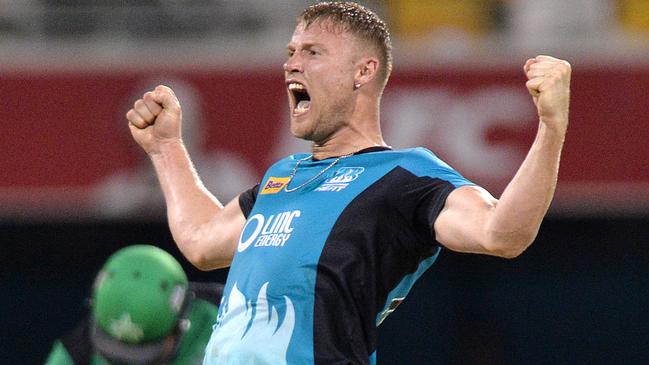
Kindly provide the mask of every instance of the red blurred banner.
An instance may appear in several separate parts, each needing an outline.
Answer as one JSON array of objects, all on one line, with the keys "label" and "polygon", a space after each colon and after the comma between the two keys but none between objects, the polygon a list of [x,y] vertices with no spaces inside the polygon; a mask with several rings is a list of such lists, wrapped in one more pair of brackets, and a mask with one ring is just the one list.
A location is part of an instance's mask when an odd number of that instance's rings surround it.
[{"label": "red blurred banner", "polygon": [[[207,187],[226,200],[255,183],[268,165],[281,156],[308,148],[308,144],[294,139],[289,132],[287,99],[281,71],[239,71],[206,69],[198,71],[157,71],[12,72],[0,73],[0,145],[3,156],[0,160],[0,217],[17,219],[42,217],[72,219],[92,217],[160,217],[164,212],[163,203],[155,177],[144,154],[131,139],[124,115],[134,100],[159,83],[166,83],[175,89],[183,105],[184,123],[183,130],[197,168]],[[396,148],[417,145],[425,145],[466,176],[498,196],[516,171],[533,139],[537,124],[534,106],[525,88],[522,71],[505,69],[465,70],[432,69],[394,73],[383,99],[382,116],[385,140]],[[649,84],[649,69],[591,69],[574,71],[572,85],[571,123],[563,156],[554,213],[577,215],[619,213],[649,213],[649,129],[647,123],[649,108],[644,87]]]}]

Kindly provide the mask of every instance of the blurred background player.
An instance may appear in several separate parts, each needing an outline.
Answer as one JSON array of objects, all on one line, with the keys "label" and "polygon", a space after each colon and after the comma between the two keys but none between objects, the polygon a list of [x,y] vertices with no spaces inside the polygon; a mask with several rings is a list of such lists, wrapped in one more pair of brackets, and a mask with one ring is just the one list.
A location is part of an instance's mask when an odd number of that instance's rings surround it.
[{"label": "blurred background player", "polygon": [[92,291],[91,314],[74,329],[55,342],[47,361],[46,365],[85,364],[170,364],[185,365],[201,363],[213,322],[218,310],[216,303],[220,302],[223,286],[217,283],[190,283],[180,264],[173,256],[158,247],[147,245],[134,245],[122,249],[111,255],[97,275]]}]

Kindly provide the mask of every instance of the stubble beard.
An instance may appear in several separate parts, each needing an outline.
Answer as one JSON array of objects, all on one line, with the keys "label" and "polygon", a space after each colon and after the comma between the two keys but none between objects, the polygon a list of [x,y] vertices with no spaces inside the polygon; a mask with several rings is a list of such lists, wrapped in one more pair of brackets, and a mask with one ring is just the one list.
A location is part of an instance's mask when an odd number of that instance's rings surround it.
[{"label": "stubble beard", "polygon": [[334,136],[338,131],[349,123],[349,119],[352,113],[353,107],[349,101],[344,98],[339,98],[330,104],[319,114],[311,116],[310,127],[301,134],[294,130],[291,132],[295,137],[313,142],[316,145],[322,145]]}]

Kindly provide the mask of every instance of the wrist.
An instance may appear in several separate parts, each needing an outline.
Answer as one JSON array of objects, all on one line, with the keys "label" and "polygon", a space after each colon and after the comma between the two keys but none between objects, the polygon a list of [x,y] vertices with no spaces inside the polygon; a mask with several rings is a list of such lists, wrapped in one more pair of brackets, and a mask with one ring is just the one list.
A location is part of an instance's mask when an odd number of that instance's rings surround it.
[{"label": "wrist", "polygon": [[565,139],[565,136],[567,132],[567,121],[563,122],[554,122],[550,123],[540,120],[537,137],[549,142],[558,144],[562,145]]},{"label": "wrist", "polygon": [[568,119],[568,115],[560,115],[562,116],[548,117],[539,117],[539,127],[544,129],[548,131],[548,132],[552,132],[562,136],[566,134],[568,125],[569,124]]},{"label": "wrist", "polygon": [[173,155],[179,152],[186,152],[183,141],[179,136],[175,138],[167,138],[159,140],[155,145],[155,147],[147,151],[148,156],[152,159],[157,159],[164,156],[169,155]]}]

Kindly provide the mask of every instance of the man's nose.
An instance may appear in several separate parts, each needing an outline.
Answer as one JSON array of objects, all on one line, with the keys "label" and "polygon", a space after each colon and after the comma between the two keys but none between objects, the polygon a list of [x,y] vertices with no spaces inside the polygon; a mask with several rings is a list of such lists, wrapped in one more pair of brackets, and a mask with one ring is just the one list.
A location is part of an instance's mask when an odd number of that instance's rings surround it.
[{"label": "man's nose", "polygon": [[292,55],[284,64],[283,67],[285,72],[290,73],[297,72],[302,73],[303,71],[303,67],[301,63],[297,58],[296,55]]}]

